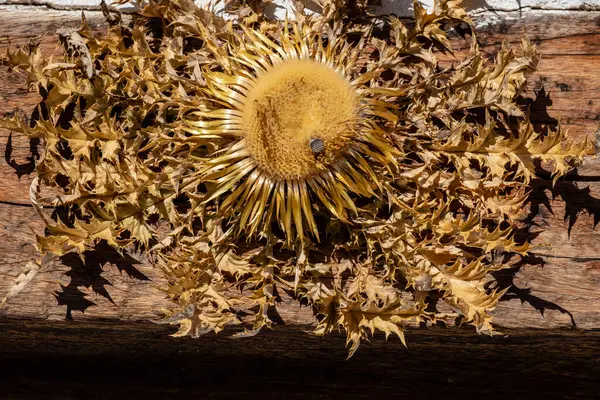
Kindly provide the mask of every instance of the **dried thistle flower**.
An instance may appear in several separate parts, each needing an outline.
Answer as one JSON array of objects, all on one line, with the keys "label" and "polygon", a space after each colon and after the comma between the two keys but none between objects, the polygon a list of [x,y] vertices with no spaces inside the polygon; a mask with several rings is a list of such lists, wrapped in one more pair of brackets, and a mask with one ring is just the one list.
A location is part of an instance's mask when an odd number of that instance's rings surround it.
[{"label": "dried thistle flower", "polygon": [[[499,252],[526,254],[530,244],[514,238],[537,163],[548,164],[557,180],[593,151],[593,143],[568,141],[565,130],[538,133],[515,101],[525,86],[525,73],[535,68],[539,57],[534,46],[525,40],[519,55],[504,46],[493,61],[486,60],[473,40],[468,56],[443,68],[436,48],[453,53],[444,28],[472,23],[458,1],[438,1],[430,15],[416,1],[414,27],[390,17],[380,30],[348,22],[341,2],[327,2],[324,17],[299,15],[295,21],[269,22],[257,11],[229,23],[186,0],[147,2],[129,23],[107,14],[110,27],[106,35],[94,38],[85,22],[77,32],[62,34],[66,52],[58,63],[50,63],[35,45],[8,55],[6,62],[25,71],[43,98],[32,127],[19,118],[0,120],[0,124],[44,140],[45,152],[32,187],[32,202],[47,223],[48,233],[37,240],[40,250],[59,254],[87,249],[100,239],[119,249],[137,246],[153,256],[169,281],[166,293],[178,307],[168,311],[166,322],[181,324],[178,334],[196,336],[234,324],[252,325],[243,335],[251,335],[272,324],[267,311],[275,307],[278,294],[285,292],[314,309],[319,335],[341,328],[346,332],[351,355],[368,334],[378,330],[401,337],[407,324],[455,320],[473,325],[481,332],[491,332],[491,312],[504,292],[495,287],[490,272],[509,267],[510,262],[497,262],[491,255]],[[50,204],[63,210],[53,220],[45,216],[40,204]],[[61,193],[41,199],[41,186]]]},{"label": "dried thistle flower", "polygon": [[298,240],[298,246],[304,247],[306,231],[319,241],[320,235],[313,213],[327,213],[341,221],[348,222],[351,214],[356,215],[358,211],[351,194],[367,197],[381,197],[382,186],[375,172],[395,163],[393,146],[375,117],[394,122],[398,118],[390,111],[395,105],[385,102],[401,92],[396,89],[369,85],[384,69],[374,69],[361,74],[356,67],[362,46],[353,49],[345,40],[339,38],[330,30],[325,38],[308,24],[293,23],[291,31],[285,24],[282,36],[276,37],[245,26],[240,36],[231,31],[226,57],[214,57],[215,61],[204,75],[207,85],[205,105],[186,116],[188,131],[200,140],[209,140],[219,155],[205,161],[200,180],[216,184],[208,191],[205,203],[223,197],[218,206],[220,215],[228,217],[232,233],[225,236],[238,237],[240,233],[272,236],[271,222],[277,221],[289,244]]}]

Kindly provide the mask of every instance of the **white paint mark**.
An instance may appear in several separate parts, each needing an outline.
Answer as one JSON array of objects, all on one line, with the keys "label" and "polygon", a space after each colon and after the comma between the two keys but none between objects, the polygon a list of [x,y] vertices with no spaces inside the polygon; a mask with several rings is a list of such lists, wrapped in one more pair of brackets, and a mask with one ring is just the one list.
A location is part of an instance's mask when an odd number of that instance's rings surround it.
[{"label": "white paint mark", "polygon": [[[478,13],[487,12],[491,14],[495,11],[516,11],[529,9],[534,10],[593,10],[600,11],[600,0],[464,0],[465,6],[470,10]],[[0,5],[15,4],[45,5],[55,8],[78,10],[79,9],[99,9],[100,0],[0,0]],[[391,14],[406,17],[412,15],[412,0],[382,0],[382,5],[377,9],[377,14]],[[270,10],[279,18],[284,18],[286,13],[292,14],[291,0],[275,0]],[[434,0],[420,0],[427,9],[431,10]],[[132,5],[122,5],[117,7],[126,10],[132,10]],[[210,0],[195,0],[200,5],[206,5]]]}]

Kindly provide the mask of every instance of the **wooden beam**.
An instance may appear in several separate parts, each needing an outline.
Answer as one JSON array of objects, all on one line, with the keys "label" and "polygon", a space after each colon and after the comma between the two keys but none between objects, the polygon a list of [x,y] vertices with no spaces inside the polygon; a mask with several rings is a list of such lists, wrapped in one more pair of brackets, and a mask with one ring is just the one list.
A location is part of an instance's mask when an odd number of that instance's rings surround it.
[{"label": "wooden beam", "polygon": [[407,335],[408,348],[403,347],[398,339],[385,340],[379,336],[370,343],[363,343],[355,355],[346,361],[345,338],[341,335],[332,335],[322,338],[306,334],[297,327],[282,327],[274,331],[266,330],[254,338],[231,339],[227,330],[218,335],[203,336],[201,340],[168,337],[174,328],[140,323],[76,323],[0,320],[0,357],[6,367],[0,380],[0,391],[4,398],[32,399],[47,398],[59,399],[154,398],[168,399],[199,398],[371,399],[395,398],[403,394],[411,398],[476,398],[484,394],[493,398],[597,398],[600,367],[600,332],[547,331],[529,330],[508,331],[508,336],[489,337],[475,334],[472,330],[436,328],[411,330]]},{"label": "wooden beam", "polygon": [[[498,277],[501,283],[511,288],[495,312],[495,323],[508,328],[544,328],[577,327],[587,329],[600,329],[600,234],[594,229],[600,218],[600,162],[589,160],[578,172],[560,181],[553,187],[550,181],[541,180],[535,183],[532,198],[532,212],[541,231],[533,243],[543,246],[512,271],[506,271]],[[503,39],[517,45],[525,33],[538,43],[543,58],[539,70],[530,79],[527,96],[534,122],[541,126],[554,126],[559,118],[576,138],[596,133],[600,113],[600,55],[600,29],[597,13],[578,13],[571,14],[532,16],[511,23],[505,22],[480,28],[479,38],[486,51],[492,54]],[[155,320],[157,316],[156,310],[169,305],[159,288],[164,284],[163,276],[145,262],[141,254],[122,258],[109,249],[102,247],[86,254],[86,267],[75,257],[65,257],[41,272],[20,295],[12,299],[0,312],[3,317],[57,320],[69,319],[90,321],[104,319],[123,321]],[[6,161],[0,164],[0,297],[7,291],[28,260],[36,257],[33,232],[42,233],[43,225],[30,206],[28,194],[34,164],[36,144],[0,129],[0,150],[4,151]],[[53,11],[28,13],[3,10],[0,20],[0,46],[8,45],[4,35],[10,35],[12,47],[23,45],[33,36],[43,34],[42,46],[49,55],[56,47],[54,33],[58,27],[79,25],[80,13]],[[13,112],[17,108],[28,114],[38,99],[35,94],[26,93],[24,74],[1,68],[0,73],[0,114]],[[287,300],[277,308],[287,325],[304,325],[313,321],[310,311]],[[101,15],[88,12],[88,21],[101,31]],[[457,49],[465,48],[461,38],[452,40]]]}]

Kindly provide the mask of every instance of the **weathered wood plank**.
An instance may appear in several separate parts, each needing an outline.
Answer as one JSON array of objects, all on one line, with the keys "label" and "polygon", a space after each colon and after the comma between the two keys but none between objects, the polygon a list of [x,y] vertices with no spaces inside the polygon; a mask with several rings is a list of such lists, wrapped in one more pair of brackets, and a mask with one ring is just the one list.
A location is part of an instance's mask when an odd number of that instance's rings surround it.
[{"label": "weathered wood plank", "polygon": [[81,398],[92,399],[121,398],[150,399],[214,398],[359,399],[397,398],[403,392],[413,398],[477,398],[483,393],[492,398],[519,398],[570,399],[597,398],[600,367],[600,332],[580,332],[508,331],[508,336],[489,337],[476,335],[471,330],[445,329],[414,330],[408,333],[408,348],[404,348],[398,340],[385,341],[382,336],[370,343],[364,343],[354,356],[346,361],[345,338],[339,335],[320,338],[305,334],[296,326],[274,331],[267,330],[257,337],[238,340],[228,338],[231,332],[226,331],[219,335],[207,335],[200,340],[169,338],[172,328],[147,324],[30,322],[26,321],[1,321],[0,326],[0,356],[6,368],[0,381],[0,391],[5,398],[34,399],[44,398],[63,399]]},{"label": "weathered wood plank", "polygon": [[[600,217],[600,161],[589,160],[579,172],[561,181],[553,188],[548,180],[536,183],[533,207],[537,214],[535,221],[544,229],[534,242],[540,245],[548,243],[553,247],[540,247],[518,270],[498,277],[504,285],[513,285],[495,313],[497,324],[507,327],[527,327],[550,328],[576,326],[589,329],[600,328],[600,236],[594,228]],[[518,44],[524,27],[528,34],[537,40],[543,56],[539,71],[531,78],[528,95],[534,99],[531,106],[533,120],[540,124],[554,124],[560,118],[575,137],[596,133],[600,111],[600,53],[600,29],[594,16],[582,13],[576,13],[570,16],[551,16],[544,19],[534,18],[482,28],[479,36],[482,43],[491,53],[503,39]],[[0,315],[58,320],[68,317],[78,320],[112,319],[117,320],[143,320],[156,318],[154,311],[169,304],[158,288],[164,283],[163,278],[137,255],[123,261],[108,249],[100,249],[90,255],[85,270],[78,260],[66,258],[65,263],[57,262],[42,272],[20,295],[9,302]],[[0,130],[0,150],[4,151],[6,162],[0,162],[0,252],[0,294],[5,293],[26,262],[36,255],[32,230],[41,233],[43,225],[29,204],[28,195],[33,157],[31,144],[22,137]],[[56,11],[26,15],[4,11],[0,16],[0,34],[10,34],[12,45],[24,45],[32,34],[49,33],[42,42],[46,52],[51,53],[56,47],[52,35],[59,26],[78,26],[80,14]],[[12,112],[17,108],[28,114],[37,100],[36,95],[24,92],[25,78],[23,74],[0,69],[0,114]],[[288,324],[308,324],[312,319],[309,310],[285,302],[278,310]],[[98,13],[88,16],[88,20],[98,25]],[[460,48],[460,39],[455,39],[456,48]],[[7,42],[0,39],[0,47]]]},{"label": "weathered wood plank", "polygon": [[[131,259],[124,259],[108,250],[94,253],[85,259],[87,263],[86,269],[76,257],[67,257],[64,263],[57,260],[42,271],[35,280],[18,296],[7,304],[2,310],[3,315],[16,315],[28,318],[61,319],[68,317],[80,318],[83,310],[85,318],[98,319],[150,319],[154,317],[152,310],[169,305],[157,287],[162,283],[160,275],[150,265]],[[31,207],[0,204],[0,252],[3,256],[0,266],[0,293],[6,293],[8,289],[24,265],[38,254],[32,243],[34,238],[31,230],[42,234],[43,224]],[[116,261],[119,268],[103,265],[111,260]]]},{"label": "weathered wood plank", "polygon": [[[542,56],[538,71],[530,77],[528,87],[528,96],[535,97],[538,92],[550,97],[544,100],[544,96],[532,105],[532,120],[543,123],[561,120],[574,137],[582,137],[597,131],[600,120],[600,76],[594,73],[600,66],[600,12],[579,12],[575,13],[547,13],[530,15],[526,18],[508,20],[482,27],[478,32],[478,38],[485,51],[491,54],[498,50],[503,41],[517,47],[525,35],[537,45]],[[465,42],[457,44],[457,49],[465,49]]]},{"label": "weathered wood plank", "polygon": [[[21,10],[15,11],[0,5],[0,51],[5,52],[9,46],[13,51],[18,47],[24,46],[33,38],[40,39],[40,46],[46,55],[60,54],[60,49],[57,45],[56,31],[61,28],[77,28],[81,23],[81,12],[75,12],[51,10],[29,9],[25,12]],[[29,141],[17,135],[11,138],[10,132],[0,129],[0,148],[4,156],[5,161],[0,163],[0,184],[0,201],[21,204],[29,204],[28,195],[28,189],[32,179],[33,160]],[[0,68],[0,115],[4,116],[16,112],[29,116],[40,98],[36,93],[27,90],[26,74],[19,71],[10,71],[6,68]],[[104,18],[100,12],[85,12],[86,18],[92,30],[97,31],[104,29]]]}]

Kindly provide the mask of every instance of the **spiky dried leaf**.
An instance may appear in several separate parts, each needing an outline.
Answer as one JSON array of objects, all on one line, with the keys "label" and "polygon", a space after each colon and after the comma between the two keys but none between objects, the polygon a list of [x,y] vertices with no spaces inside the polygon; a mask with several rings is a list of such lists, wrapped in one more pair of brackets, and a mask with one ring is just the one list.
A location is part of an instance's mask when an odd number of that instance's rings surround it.
[{"label": "spiky dried leaf", "polygon": [[[198,335],[241,323],[245,337],[273,324],[269,314],[277,305],[277,290],[286,290],[312,307],[318,322],[315,334],[325,334],[340,328],[346,332],[351,355],[363,339],[378,330],[404,339],[404,329],[411,324],[453,320],[458,315],[481,332],[491,332],[491,314],[504,290],[491,288],[491,272],[511,266],[493,261],[495,252],[526,253],[530,244],[514,237],[538,163],[550,164],[556,180],[595,151],[591,141],[571,142],[564,130],[537,132],[516,100],[525,87],[525,74],[535,68],[540,56],[526,39],[518,52],[504,46],[490,63],[473,40],[469,54],[449,65],[441,62],[439,49],[452,54],[446,27],[472,22],[458,0],[438,0],[430,14],[415,1],[415,25],[389,17],[389,30],[376,36],[351,17],[351,10],[366,10],[367,2],[321,2],[325,15],[307,16],[298,11],[296,21],[268,21],[256,3],[229,2],[229,9],[240,18],[227,21],[187,0],[144,2],[131,21],[108,13],[108,33],[96,38],[86,24],[64,36],[65,55],[59,60],[47,60],[36,44],[7,55],[7,63],[27,72],[29,81],[42,96],[38,120],[31,126],[17,118],[0,120],[0,125],[44,140],[44,152],[31,193],[35,207],[47,222],[48,234],[38,238],[39,249],[59,254],[83,250],[101,239],[120,250],[135,246],[151,253],[169,281],[164,293],[179,306],[167,312],[166,323],[180,324],[178,335]],[[456,314],[434,309],[433,299],[440,297]],[[62,209],[52,219],[43,215],[42,204]],[[55,196],[40,198],[38,185],[55,190]]]}]

